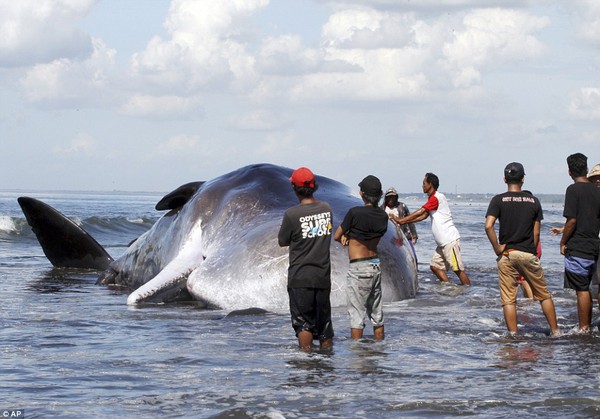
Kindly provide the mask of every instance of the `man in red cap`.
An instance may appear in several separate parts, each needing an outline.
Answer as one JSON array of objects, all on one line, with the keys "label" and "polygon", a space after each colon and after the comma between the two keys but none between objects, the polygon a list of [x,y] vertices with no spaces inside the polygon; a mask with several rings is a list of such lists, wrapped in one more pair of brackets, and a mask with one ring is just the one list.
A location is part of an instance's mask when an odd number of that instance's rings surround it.
[{"label": "man in red cap", "polygon": [[288,209],[284,215],[278,236],[279,246],[289,246],[288,292],[291,317],[300,348],[307,351],[311,349],[313,340],[318,338],[321,349],[331,348],[334,334],[331,319],[331,308],[330,301],[331,279],[330,249],[333,211],[327,202],[317,200],[312,196],[318,188],[313,174],[307,167],[300,167],[293,172],[291,178],[292,187],[300,203]]},{"label": "man in red cap", "polygon": [[350,318],[351,332],[351,339],[362,339],[365,325],[364,321],[365,315],[370,318],[373,328],[374,340],[384,340],[384,326],[380,263],[377,253],[377,246],[380,239],[387,230],[389,218],[386,213],[378,204],[383,194],[380,179],[370,174],[360,182],[360,192],[364,205],[351,208],[346,215],[342,223],[335,232],[334,239],[343,245],[348,247],[348,254],[350,261],[350,266],[347,276],[347,307]]}]

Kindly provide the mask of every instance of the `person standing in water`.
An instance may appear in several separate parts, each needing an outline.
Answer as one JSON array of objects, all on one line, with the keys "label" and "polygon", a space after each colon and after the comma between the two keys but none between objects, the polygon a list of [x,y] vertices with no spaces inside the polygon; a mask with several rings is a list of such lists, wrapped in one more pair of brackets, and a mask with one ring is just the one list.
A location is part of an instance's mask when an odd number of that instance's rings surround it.
[{"label": "person standing in water", "polygon": [[460,250],[460,235],[454,224],[448,203],[444,194],[438,192],[439,184],[439,179],[434,173],[426,173],[422,185],[423,192],[428,195],[428,200],[423,206],[408,216],[400,218],[392,214],[390,218],[401,225],[422,221],[431,216],[432,220],[432,232],[437,245],[430,264],[430,269],[441,282],[450,282],[446,272],[449,268],[456,274],[462,285],[470,285],[470,279],[466,273]]},{"label": "person standing in water", "polygon": [[578,322],[580,332],[585,333],[590,332],[592,313],[592,301],[590,286],[593,275],[596,271],[596,262],[599,256],[600,240],[598,236],[600,231],[600,190],[587,178],[587,157],[579,152],[567,157],[569,175],[575,182],[566,189],[563,215],[566,219],[563,229],[560,245],[560,251],[564,258],[565,271],[564,276],[564,287],[575,290],[577,299]]},{"label": "person standing in water", "polygon": [[[399,196],[395,188],[391,187],[386,192],[384,196],[384,209],[388,215],[392,214],[399,218],[403,218],[411,214],[405,203],[399,201]],[[414,223],[410,223],[400,226],[406,238],[413,244],[417,244],[418,237],[415,224]]]},{"label": "person standing in water", "polygon": [[[588,180],[597,187],[600,188],[600,164],[596,164],[590,171],[587,175]],[[593,274],[591,282],[594,286],[598,287],[600,280],[600,255],[596,261],[596,270]],[[550,230],[551,234],[556,235],[562,235],[564,227],[552,227]],[[600,308],[600,286],[598,290],[597,300]]]},{"label": "person standing in water", "polygon": [[321,349],[331,349],[334,333],[331,318],[331,307],[330,303],[331,281],[330,246],[331,241],[333,213],[329,204],[315,199],[313,195],[318,188],[314,175],[308,168],[302,167],[295,170],[290,178],[293,189],[300,203],[286,210],[278,235],[279,245],[283,247],[289,246],[288,290],[291,319],[301,350],[311,351],[313,339],[319,339]]},{"label": "person standing in water", "polygon": [[363,338],[364,321],[365,315],[369,317],[373,325],[374,340],[384,340],[383,302],[382,297],[380,262],[377,252],[377,246],[381,237],[386,233],[389,220],[385,211],[378,206],[382,194],[381,181],[376,177],[370,174],[359,183],[360,192],[364,205],[351,208],[345,216],[342,223],[335,232],[334,239],[347,247],[350,265],[347,275],[347,307],[350,318],[351,332],[351,338],[356,340]]},{"label": "person standing in water", "polygon": [[[521,275],[529,285],[534,300],[540,301],[541,307],[549,325],[551,334],[555,335],[559,334],[554,303],[548,290],[540,260],[536,255],[539,241],[541,221],[543,217],[542,208],[538,199],[529,192],[522,191],[525,173],[523,166],[519,163],[514,162],[508,164],[504,171],[504,180],[507,185],[507,192],[494,196],[490,202],[486,215],[485,231],[495,253],[499,257],[497,261],[500,293],[506,327],[511,334],[518,334],[516,302],[519,285],[517,280]],[[496,220],[500,222],[499,233],[497,237],[494,227]]]}]

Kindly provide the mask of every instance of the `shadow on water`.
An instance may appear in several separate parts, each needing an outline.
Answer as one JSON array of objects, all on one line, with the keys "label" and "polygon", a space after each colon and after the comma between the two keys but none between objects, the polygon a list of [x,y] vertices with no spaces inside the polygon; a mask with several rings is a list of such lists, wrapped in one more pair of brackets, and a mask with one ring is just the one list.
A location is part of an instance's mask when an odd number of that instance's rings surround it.
[{"label": "shadow on water", "polygon": [[98,271],[94,270],[67,268],[53,268],[45,272],[41,272],[38,278],[28,284],[27,289],[30,291],[41,293],[79,292],[89,292],[88,288],[94,284],[98,276]]},{"label": "shadow on water", "polygon": [[349,343],[349,352],[348,363],[346,367],[348,371],[358,373],[363,376],[370,375],[387,374],[389,371],[385,364],[390,353],[386,350],[386,346],[384,342],[378,342],[368,339],[361,339],[363,340]]},{"label": "shadow on water", "polygon": [[305,357],[301,357],[287,360],[286,365],[292,368],[288,379],[288,385],[293,386],[298,386],[303,387],[308,384],[314,384],[319,385],[324,381],[332,378],[331,372],[332,374],[335,370],[331,357],[318,354],[310,354]]}]

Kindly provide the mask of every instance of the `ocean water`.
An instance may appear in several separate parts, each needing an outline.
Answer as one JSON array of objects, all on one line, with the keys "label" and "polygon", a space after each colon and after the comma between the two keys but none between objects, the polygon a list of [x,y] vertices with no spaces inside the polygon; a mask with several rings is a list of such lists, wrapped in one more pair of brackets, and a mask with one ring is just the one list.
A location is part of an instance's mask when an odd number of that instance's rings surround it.
[{"label": "ocean water", "polygon": [[[78,222],[116,257],[161,215],[152,208],[162,195],[137,193],[0,192],[0,283],[2,287],[2,309],[0,313],[0,414],[22,411],[27,418],[135,417],[272,418],[341,417],[345,418],[402,417],[600,417],[600,365],[598,361],[600,335],[597,329],[590,335],[576,334],[577,319],[574,294],[562,288],[562,259],[558,248],[559,238],[549,235],[548,228],[562,224],[562,202],[559,196],[541,196],[545,216],[542,235],[544,269],[555,301],[562,337],[552,339],[538,303],[520,299],[518,310],[520,337],[507,337],[499,301],[494,255],[482,229],[489,196],[450,196],[451,209],[462,237],[463,254],[473,286],[463,287],[438,283],[427,269],[433,246],[429,221],[418,224],[419,293],[415,299],[385,304],[386,340],[373,343],[370,328],[366,330],[366,340],[350,341],[346,310],[334,308],[333,319],[336,335],[332,353],[298,351],[287,311],[234,315],[218,310],[203,310],[192,304],[151,305],[133,309],[126,305],[127,294],[95,285],[96,271],[51,268],[15,199],[23,194],[41,199]],[[410,196],[405,201],[412,210],[424,203],[424,196]],[[598,307],[594,306],[594,318],[597,323]]]}]

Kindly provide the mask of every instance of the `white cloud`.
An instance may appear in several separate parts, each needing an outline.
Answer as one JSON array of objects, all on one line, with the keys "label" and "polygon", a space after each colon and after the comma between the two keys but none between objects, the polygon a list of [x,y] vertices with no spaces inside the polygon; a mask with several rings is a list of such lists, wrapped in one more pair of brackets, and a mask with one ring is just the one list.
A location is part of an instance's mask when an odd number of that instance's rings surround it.
[{"label": "white cloud", "polygon": [[247,22],[251,14],[267,5],[269,0],[245,0],[212,2],[208,1],[182,0],[173,0],[165,24],[167,30],[171,37],[168,41],[156,36],[149,42],[145,50],[133,56],[131,63],[133,75],[144,79],[156,86],[186,92],[209,88],[218,89],[225,87],[235,89],[243,88],[255,80],[254,58],[246,49],[246,45],[252,37]]},{"label": "white cloud", "polygon": [[427,81],[422,72],[422,65],[429,51],[417,47],[415,43],[415,28],[419,23],[412,14],[398,14],[384,13],[365,8],[354,8],[333,13],[323,27],[319,48],[305,48],[298,37],[284,36],[266,41],[260,50],[259,68],[268,70],[254,92],[254,98],[264,101],[285,97],[293,101],[310,101],[350,99],[369,100],[384,100],[413,97],[418,93],[423,94],[427,89]]},{"label": "white cloud", "polygon": [[281,112],[271,111],[264,109],[256,109],[248,112],[237,118],[232,118],[231,123],[235,128],[254,131],[270,131],[280,129],[289,123],[289,118],[287,115],[283,115]]},{"label": "white cloud", "polygon": [[114,92],[119,90],[112,85],[114,78],[110,76],[114,69],[115,50],[107,48],[101,40],[93,39],[93,53],[83,61],[66,58],[57,59],[50,62],[33,66],[25,75],[21,81],[25,89],[27,99],[32,102],[82,106],[87,103],[101,103]]},{"label": "white cloud", "polygon": [[156,150],[158,155],[172,155],[187,154],[192,150],[197,148],[199,144],[199,140],[195,137],[181,134],[183,135],[177,135],[170,138],[165,142],[159,145]]},{"label": "white cloud", "polygon": [[543,54],[545,49],[542,43],[531,34],[546,27],[550,22],[548,18],[532,16],[522,11],[506,9],[496,8],[492,9],[480,9],[469,13],[464,17],[461,28],[456,30],[451,40],[445,42],[443,50],[444,56],[444,64],[454,86],[459,88],[481,83],[481,69],[492,66],[496,69],[506,64],[519,60],[535,58]]},{"label": "white cloud", "polygon": [[259,146],[256,151],[256,156],[267,161],[276,161],[282,157],[287,158],[297,155],[298,149],[296,142],[296,136],[291,132],[287,132],[282,134],[269,134]]},{"label": "white cloud", "polygon": [[264,75],[279,75],[288,77],[319,70],[323,63],[323,58],[322,54],[319,50],[312,48],[307,48],[303,43],[302,38],[298,35],[285,35],[275,38],[271,37],[264,40],[257,56],[257,68]]},{"label": "white cloud", "polygon": [[592,87],[586,87],[581,89],[573,95],[569,107],[569,111],[570,115],[577,119],[588,120],[600,120],[600,88]]},{"label": "white cloud", "polygon": [[600,45],[600,3],[596,0],[576,0],[572,3],[579,8],[579,17],[581,21],[578,32],[583,39],[589,42]]},{"label": "white cloud", "polygon": [[343,10],[332,15],[324,26],[322,33],[324,44],[328,47],[362,49],[385,48],[394,48],[411,43],[414,37],[414,31],[413,27],[417,22],[413,13],[406,14],[386,12],[381,12],[373,9],[363,8]]},{"label": "white cloud", "polygon": [[200,104],[198,99],[170,95],[160,96],[155,96],[139,94],[131,97],[121,108],[121,112],[127,115],[137,117],[151,117],[154,119],[183,119],[191,117],[197,117],[203,113],[200,110]]},{"label": "white cloud", "polygon": [[[246,94],[260,106],[273,101],[310,102],[343,100],[384,101],[427,100],[455,90],[463,100],[473,100],[481,95],[482,71],[519,60],[537,57],[545,50],[533,34],[549,23],[548,19],[509,9],[481,9],[425,20],[413,12],[384,11],[358,6],[333,12],[323,27],[319,45],[305,46],[301,35],[289,34],[266,38],[261,42],[250,18],[268,5],[268,0],[240,0],[228,2],[173,0],[164,24],[170,38],[165,40],[156,36],[149,41],[145,49],[131,57],[131,72],[127,80],[116,72],[115,63],[116,51],[107,47],[101,40],[93,39],[93,53],[83,60],[64,57],[32,67],[23,79],[28,99],[33,102],[59,106],[88,103],[121,102],[128,89],[136,92],[120,107],[123,114],[139,117],[184,118],[198,116],[198,95],[213,91]],[[91,0],[86,6],[73,10],[83,14],[92,4]],[[66,10],[68,1],[56,1]]]},{"label": "white cloud", "polygon": [[[430,9],[437,12],[447,10],[457,10],[469,8],[480,8],[489,7],[493,2],[489,0],[426,0],[410,1],[388,0],[319,0],[320,2],[333,4],[336,7],[351,7],[352,5],[369,6],[377,9],[396,10],[403,10],[407,9],[414,10],[426,10]],[[552,3],[554,0],[503,0],[495,2],[501,4],[505,7],[525,7],[537,4],[546,3]]]},{"label": "white cloud", "polygon": [[96,2],[95,0],[0,0],[0,62],[0,66],[9,67],[24,66],[66,58],[80,58],[90,53],[93,47],[91,37],[77,28],[77,22],[87,14]]},{"label": "white cloud", "polygon": [[86,133],[79,133],[68,145],[64,146],[54,146],[53,152],[58,155],[63,157],[75,155],[76,156],[86,155],[89,156],[93,155],[97,151],[98,147],[97,143],[92,136]]},{"label": "white cloud", "polygon": [[[236,145],[225,139],[221,138],[217,139],[193,134],[182,133],[172,135],[162,142],[155,146],[150,148],[148,153],[143,154],[147,165],[151,167],[157,166],[161,168],[157,171],[175,172],[182,174],[186,174],[188,180],[197,178],[198,174],[198,167],[202,168],[203,171],[209,167],[217,167],[222,164],[232,155],[237,155],[242,153],[235,153]],[[229,154],[223,150],[232,150]],[[185,182],[185,176],[180,180]]]},{"label": "white cloud", "polygon": [[[472,100],[481,95],[482,71],[495,69],[518,61],[535,59],[545,53],[544,45],[533,35],[551,23],[548,18],[534,16],[522,11],[501,8],[481,9],[455,14],[450,18],[442,17],[431,22],[418,18],[415,13],[383,12],[363,7],[335,11],[329,18],[322,31],[321,50],[317,53],[303,55],[298,41],[281,38],[264,45],[263,51],[277,51],[281,61],[271,60],[269,68],[273,74],[278,63],[286,68],[292,63],[311,63],[297,68],[313,68],[310,74],[291,73],[291,77],[298,76],[286,85],[280,80],[262,79],[260,87],[255,90],[256,97],[269,98],[270,90],[274,95],[286,90],[291,101],[346,100],[386,101],[391,100],[422,100],[452,90],[463,98]],[[285,57],[284,46],[291,46],[289,54]],[[305,56],[311,57],[313,61],[305,60]]]}]

